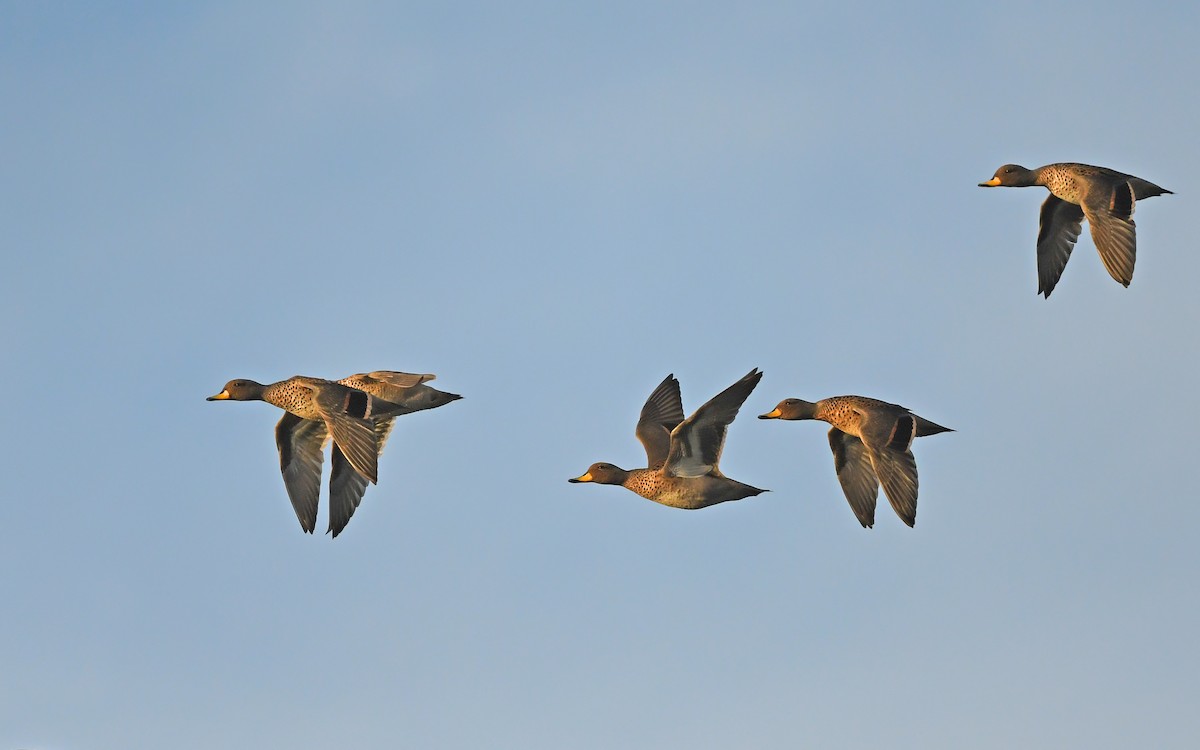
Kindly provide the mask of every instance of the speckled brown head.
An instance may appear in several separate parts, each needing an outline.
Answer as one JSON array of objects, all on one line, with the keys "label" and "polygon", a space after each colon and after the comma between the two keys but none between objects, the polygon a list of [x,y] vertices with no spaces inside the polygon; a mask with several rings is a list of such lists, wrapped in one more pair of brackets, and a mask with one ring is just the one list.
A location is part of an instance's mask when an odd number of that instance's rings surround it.
[{"label": "speckled brown head", "polygon": [[264,386],[252,380],[244,379],[236,379],[228,382],[220,393],[206,398],[207,401],[228,400],[246,401],[251,400],[262,400]]},{"label": "speckled brown head", "polygon": [[1036,174],[1022,166],[1014,164],[1006,164],[997,169],[992,178],[985,182],[979,183],[979,187],[1009,186],[1014,187],[1035,186]]},{"label": "speckled brown head", "polygon": [[772,411],[758,416],[759,419],[802,420],[815,418],[815,404],[797,398],[790,398],[782,400]]},{"label": "speckled brown head", "polygon": [[586,472],[579,477],[569,479],[569,483],[586,483],[590,482],[614,485],[621,485],[629,475],[628,471],[609,463],[600,462],[592,464]]}]

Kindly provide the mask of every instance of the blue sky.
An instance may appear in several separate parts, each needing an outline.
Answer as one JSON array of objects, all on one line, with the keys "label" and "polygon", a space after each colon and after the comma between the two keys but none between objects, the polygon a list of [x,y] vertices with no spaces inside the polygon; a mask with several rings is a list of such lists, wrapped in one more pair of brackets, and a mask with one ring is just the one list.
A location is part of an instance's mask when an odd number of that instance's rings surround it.
[{"label": "blue sky", "polygon": [[[1195,479],[1197,275],[1190,180],[1197,172],[1196,7],[1020,3],[877,7],[869,5],[562,4],[10,4],[0,10],[0,122],[6,270],[0,277],[0,371],[8,398],[0,552],[0,748],[630,747],[1189,747],[1197,734]],[[362,507],[340,538],[300,533],[279,477],[270,406],[205,403],[231,377],[342,376],[375,368],[434,373],[465,400],[400,420]],[[658,506],[618,488],[566,484],[595,460],[641,466],[633,428],[643,400],[668,372],[679,376],[688,413],[754,366],[766,374],[731,428],[721,469],[772,493],[691,513]],[[1086,233],[1051,299],[1037,297],[1034,245],[1043,190],[979,190],[998,165],[1068,160],[1113,166],[1177,191],[1138,205],[1139,264],[1128,290],[1109,279]],[[874,530],[860,529],[838,488],[822,424],[754,421],[784,396],[814,399],[848,392],[892,400],[957,431],[916,442],[922,485],[916,529],[907,529],[882,501]]]}]

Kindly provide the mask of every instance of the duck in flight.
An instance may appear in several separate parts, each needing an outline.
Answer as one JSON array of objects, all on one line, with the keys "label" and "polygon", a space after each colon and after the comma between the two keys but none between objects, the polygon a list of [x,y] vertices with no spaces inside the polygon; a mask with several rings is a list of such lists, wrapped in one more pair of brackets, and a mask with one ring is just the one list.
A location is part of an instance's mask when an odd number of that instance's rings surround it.
[{"label": "duck in flight", "polygon": [[678,380],[671,374],[654,390],[643,407],[636,428],[636,434],[647,454],[647,467],[629,470],[604,462],[592,464],[584,474],[568,481],[572,483],[591,482],[622,486],[643,497],[666,506],[684,509],[699,509],[720,503],[758,495],[766,491],[729,478],[720,473],[719,463],[728,427],[763,375],[755,369],[715,396],[685,419]]},{"label": "duck in flight", "polygon": [[1086,218],[1095,244],[1105,268],[1114,279],[1126,287],[1131,283],[1136,256],[1135,224],[1132,218],[1136,201],[1173,192],[1142,179],[1107,168],[1075,163],[1054,163],[1030,170],[1015,164],[1002,165],[988,181],[979,183],[980,187],[1013,187],[1044,186],[1051,192],[1041,207],[1039,232],[1037,240],[1038,292],[1048,298],[1060,279]]},{"label": "duck in flight", "polygon": [[917,466],[910,446],[914,438],[952,430],[918,416],[901,406],[871,398],[851,395],[834,397],[812,402],[791,398],[783,400],[770,412],[760,415],[758,419],[821,420],[831,424],[828,437],[834,458],[836,474],[850,506],[863,527],[872,528],[880,483],[898,517],[911,528],[915,523],[918,488]]},{"label": "duck in flight", "polygon": [[332,437],[329,531],[335,538],[345,527],[360,502],[368,483],[377,483],[378,458],[397,416],[436,407],[462,397],[424,385],[435,377],[431,374],[417,375],[388,371],[352,375],[339,381],[300,376],[266,385],[242,378],[228,382],[222,391],[206,400],[265,401],[286,411],[276,426],[276,440],[285,487],[303,530],[311,534],[315,529],[323,463],[323,444]]}]

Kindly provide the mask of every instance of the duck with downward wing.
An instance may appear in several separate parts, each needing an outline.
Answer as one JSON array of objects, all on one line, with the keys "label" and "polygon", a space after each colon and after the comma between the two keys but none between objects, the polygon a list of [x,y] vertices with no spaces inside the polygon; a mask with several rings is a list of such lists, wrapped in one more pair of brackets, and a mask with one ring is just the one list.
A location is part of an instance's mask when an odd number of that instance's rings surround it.
[{"label": "duck with downward wing", "polygon": [[339,381],[299,376],[267,385],[244,379],[230,381],[221,392],[206,400],[261,400],[286,410],[275,429],[282,476],[296,515],[304,531],[311,534],[315,529],[325,442],[332,436],[329,531],[336,537],[344,528],[360,502],[368,483],[376,483],[378,459],[396,416],[439,406],[462,397],[423,385],[435,376],[385,371],[350,376]]},{"label": "duck with downward wing", "polygon": [[894,510],[909,527],[914,526],[918,491],[917,467],[910,445],[915,437],[931,435],[952,430],[918,416],[901,406],[862,396],[838,396],[810,402],[794,398],[784,399],[770,412],[760,415],[758,419],[819,420],[832,424],[828,437],[834,458],[837,477],[850,506],[863,527],[873,527],[878,490],[881,483]]},{"label": "duck with downward wing", "polygon": [[1087,218],[1094,243],[1109,274],[1126,288],[1131,283],[1136,256],[1135,224],[1132,218],[1136,201],[1172,192],[1142,179],[1107,168],[1075,163],[1054,163],[1030,170],[1016,164],[1008,164],[999,168],[989,181],[978,183],[980,187],[1006,186],[1011,187],[1044,186],[1051,192],[1041,207],[1037,249],[1039,285],[1038,293],[1048,298],[1060,279],[1082,227],[1082,220]]},{"label": "duck with downward wing", "polygon": [[[379,454],[381,454],[393,428],[396,417],[439,407],[463,397],[457,394],[442,391],[425,384],[437,378],[434,374],[413,374],[391,371],[375,371],[370,373],[357,374],[335,381],[343,385],[361,390],[384,402],[375,419],[375,429]],[[368,478],[354,469],[335,442],[331,451],[331,468],[329,500],[329,527],[327,531],[335,537],[343,530],[360,503],[368,484]],[[315,522],[317,493],[311,491],[300,499],[305,507],[312,509],[306,516],[310,532]],[[316,484],[320,482],[320,452],[317,453]],[[296,497],[289,484],[289,494],[297,508]]]}]

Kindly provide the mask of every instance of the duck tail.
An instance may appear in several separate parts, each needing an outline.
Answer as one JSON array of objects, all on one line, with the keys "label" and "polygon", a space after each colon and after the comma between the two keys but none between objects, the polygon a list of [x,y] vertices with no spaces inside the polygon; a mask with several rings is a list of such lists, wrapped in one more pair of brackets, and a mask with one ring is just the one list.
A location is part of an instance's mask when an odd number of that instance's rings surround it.
[{"label": "duck tail", "polygon": [[947,432],[954,431],[952,428],[944,427],[924,418],[914,415],[916,420],[916,428],[915,437],[927,436]]},{"label": "duck tail", "polygon": [[1129,183],[1132,188],[1136,200],[1140,200],[1147,198],[1165,194],[1173,194],[1173,191],[1168,190],[1143,179],[1134,177],[1129,180]]}]

